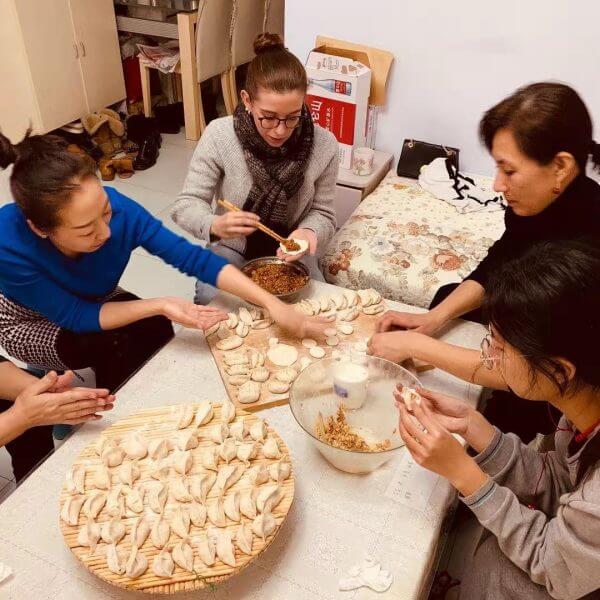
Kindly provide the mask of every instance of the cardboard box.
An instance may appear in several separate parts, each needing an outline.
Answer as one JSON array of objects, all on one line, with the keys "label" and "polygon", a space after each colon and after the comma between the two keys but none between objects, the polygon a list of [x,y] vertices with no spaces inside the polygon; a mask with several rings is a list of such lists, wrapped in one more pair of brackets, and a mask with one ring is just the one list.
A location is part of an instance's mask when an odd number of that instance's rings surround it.
[{"label": "cardboard box", "polygon": [[368,65],[368,58],[364,54],[361,61],[330,53],[336,49],[322,47],[314,50],[309,54],[306,64],[308,86],[306,102],[315,123],[331,131],[339,142],[339,163],[344,168],[350,168],[353,148],[366,145],[368,103],[371,81],[371,70]]}]

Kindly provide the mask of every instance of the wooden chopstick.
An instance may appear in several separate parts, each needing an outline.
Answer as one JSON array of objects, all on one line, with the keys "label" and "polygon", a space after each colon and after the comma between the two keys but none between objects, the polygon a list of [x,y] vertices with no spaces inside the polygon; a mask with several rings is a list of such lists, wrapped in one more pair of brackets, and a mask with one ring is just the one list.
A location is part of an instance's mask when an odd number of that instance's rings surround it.
[{"label": "wooden chopstick", "polygon": [[[273,238],[280,243],[284,243],[287,240],[281,236],[271,229],[259,222],[258,221],[257,228],[262,231],[266,234]],[[228,201],[219,199],[218,204],[231,211],[241,211],[241,209]]]}]

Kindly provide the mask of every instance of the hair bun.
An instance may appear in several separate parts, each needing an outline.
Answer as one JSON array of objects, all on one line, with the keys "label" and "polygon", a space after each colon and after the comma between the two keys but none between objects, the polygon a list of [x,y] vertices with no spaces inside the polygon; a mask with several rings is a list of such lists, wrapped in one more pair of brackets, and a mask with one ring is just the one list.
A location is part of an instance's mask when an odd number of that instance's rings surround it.
[{"label": "hair bun", "polygon": [[282,39],[278,34],[266,32],[258,35],[255,40],[253,45],[255,54],[257,55],[265,52],[286,50]]},{"label": "hair bun", "polygon": [[10,165],[16,162],[18,155],[18,151],[16,146],[11,143],[7,137],[0,133],[0,169],[6,169]]}]

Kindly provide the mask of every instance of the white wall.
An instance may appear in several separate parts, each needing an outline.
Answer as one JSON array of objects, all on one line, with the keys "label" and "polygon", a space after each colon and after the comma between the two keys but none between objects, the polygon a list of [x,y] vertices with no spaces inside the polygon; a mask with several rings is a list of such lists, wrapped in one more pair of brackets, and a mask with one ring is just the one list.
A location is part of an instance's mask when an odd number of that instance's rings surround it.
[{"label": "white wall", "polygon": [[600,2],[596,0],[505,0],[498,2],[485,0],[286,0],[286,45],[304,61],[318,33],[389,50],[396,56],[388,86],[387,104],[379,120],[377,143],[379,149],[390,151],[397,157],[404,138],[415,138],[459,147],[461,151],[461,169],[492,174],[493,163],[477,139],[477,125],[482,112],[521,85],[538,80],[558,79],[573,85],[582,95],[596,124],[595,139],[600,141]]}]

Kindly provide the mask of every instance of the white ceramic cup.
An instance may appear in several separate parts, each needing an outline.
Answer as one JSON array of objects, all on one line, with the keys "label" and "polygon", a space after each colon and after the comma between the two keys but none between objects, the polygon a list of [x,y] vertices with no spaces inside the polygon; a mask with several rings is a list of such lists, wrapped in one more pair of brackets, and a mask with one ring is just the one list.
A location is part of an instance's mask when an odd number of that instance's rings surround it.
[{"label": "white ceramic cup", "polygon": [[367,393],[368,375],[368,371],[366,367],[355,362],[351,362],[346,360],[335,366],[333,378],[334,392],[337,396],[341,398],[346,408],[351,409],[357,409],[361,407],[366,399]]},{"label": "white ceramic cup", "polygon": [[373,171],[374,153],[373,149],[366,147],[355,148],[352,157],[352,172],[357,175],[362,176],[370,175]]}]

